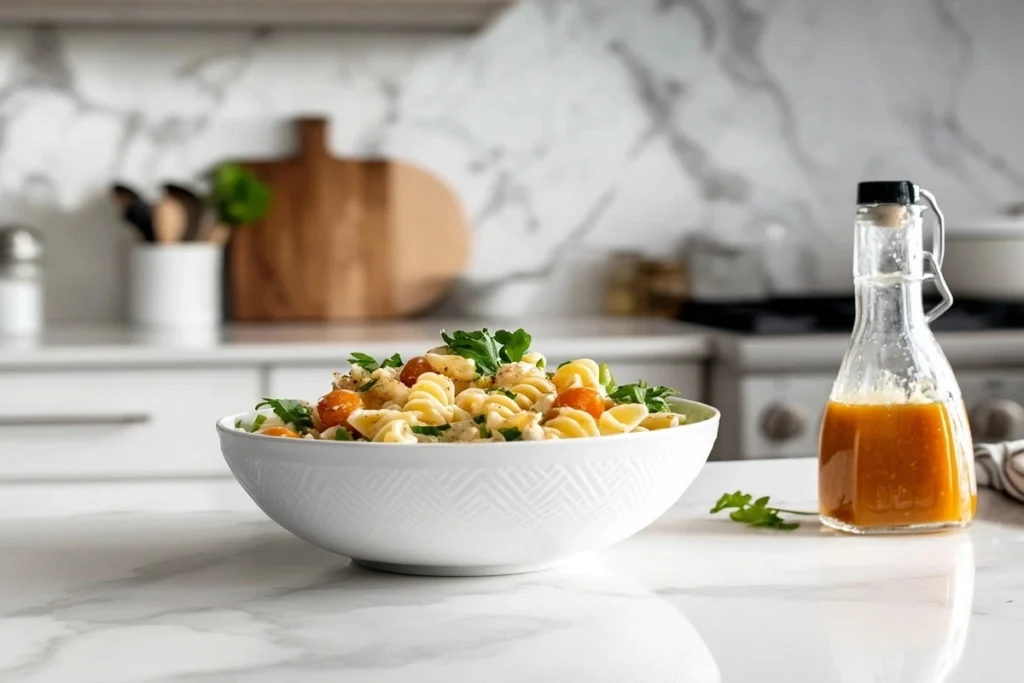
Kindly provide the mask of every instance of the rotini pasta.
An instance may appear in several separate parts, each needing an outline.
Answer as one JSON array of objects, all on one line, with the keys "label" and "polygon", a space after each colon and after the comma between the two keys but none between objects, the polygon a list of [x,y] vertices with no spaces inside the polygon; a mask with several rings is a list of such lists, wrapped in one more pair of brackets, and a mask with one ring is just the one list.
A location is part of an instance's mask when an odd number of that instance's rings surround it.
[{"label": "rotini pasta", "polygon": [[605,388],[601,385],[599,365],[593,360],[584,358],[568,362],[559,367],[553,375],[552,380],[558,392],[562,393],[571,388],[580,387],[595,390],[604,396]]},{"label": "rotini pasta", "polygon": [[297,400],[267,399],[257,407],[269,406],[273,414],[261,413],[245,426],[240,421],[237,428],[270,436],[330,440],[359,440],[389,444],[495,442],[583,438],[647,432],[680,426],[686,418],[671,411],[665,398],[674,392],[664,387],[650,387],[643,382],[616,386],[607,367],[587,358],[572,360],[549,372],[544,355],[529,349],[530,337],[524,330],[491,332],[484,331],[441,333],[445,344],[405,362],[396,354],[380,362],[368,354],[353,353],[348,373],[334,373],[329,391],[316,406]]}]

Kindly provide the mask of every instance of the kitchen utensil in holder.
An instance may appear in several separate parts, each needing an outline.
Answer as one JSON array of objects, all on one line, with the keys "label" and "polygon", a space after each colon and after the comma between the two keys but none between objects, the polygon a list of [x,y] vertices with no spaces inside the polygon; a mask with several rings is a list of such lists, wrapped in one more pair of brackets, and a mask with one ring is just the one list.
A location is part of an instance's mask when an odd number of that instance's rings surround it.
[{"label": "kitchen utensil in holder", "polygon": [[191,243],[159,244],[133,244],[130,265],[130,318],[135,325],[150,330],[187,330],[217,326],[222,321],[222,286],[223,246],[216,244],[195,242]]}]

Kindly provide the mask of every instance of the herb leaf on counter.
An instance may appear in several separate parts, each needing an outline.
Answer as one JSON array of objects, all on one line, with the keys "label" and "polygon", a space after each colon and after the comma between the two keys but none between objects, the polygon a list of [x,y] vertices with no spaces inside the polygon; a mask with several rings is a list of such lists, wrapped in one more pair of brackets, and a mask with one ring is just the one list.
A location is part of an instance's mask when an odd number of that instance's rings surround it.
[{"label": "herb leaf on counter", "polygon": [[779,513],[809,516],[816,515],[816,512],[798,511],[767,506],[770,499],[767,495],[754,500],[751,494],[738,491],[732,493],[723,493],[709,513],[714,514],[729,509],[734,511],[729,514],[731,520],[753,527],[765,527],[780,530],[793,530],[799,527],[799,523],[787,521],[781,517]]},{"label": "herb leaf on counter", "polygon": [[609,392],[608,397],[617,403],[630,403],[645,404],[650,412],[671,412],[664,398],[679,393],[673,389],[663,386],[649,387],[645,381],[641,381],[634,384],[622,385]]},{"label": "herb leaf on counter", "polygon": [[273,411],[286,425],[290,424],[301,430],[308,430],[314,428],[315,424],[311,413],[307,405],[302,401],[291,399],[274,399],[264,397],[260,403],[255,406],[256,410],[269,406]]}]

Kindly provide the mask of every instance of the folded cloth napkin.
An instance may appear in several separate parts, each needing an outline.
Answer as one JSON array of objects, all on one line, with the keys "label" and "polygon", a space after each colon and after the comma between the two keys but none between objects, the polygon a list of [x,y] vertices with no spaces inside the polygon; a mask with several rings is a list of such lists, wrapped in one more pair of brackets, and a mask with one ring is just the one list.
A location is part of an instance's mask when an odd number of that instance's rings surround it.
[{"label": "folded cloth napkin", "polygon": [[1024,440],[1018,440],[991,444],[976,444],[974,450],[976,465],[977,484],[1001,491],[1024,503]]}]

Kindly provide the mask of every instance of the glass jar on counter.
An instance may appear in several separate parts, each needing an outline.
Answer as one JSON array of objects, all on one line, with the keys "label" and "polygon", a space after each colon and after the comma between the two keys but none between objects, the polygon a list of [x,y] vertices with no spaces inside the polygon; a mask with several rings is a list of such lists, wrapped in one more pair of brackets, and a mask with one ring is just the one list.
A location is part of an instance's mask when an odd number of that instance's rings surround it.
[{"label": "glass jar on counter", "polygon": [[43,274],[41,261],[43,252],[43,242],[38,232],[25,226],[2,226],[0,230],[0,336],[28,336],[40,332],[43,326]]},{"label": "glass jar on counter", "polygon": [[[860,183],[855,221],[854,279],[856,302],[856,320],[851,340],[832,390],[822,424],[819,453],[819,501],[822,523],[839,530],[859,534],[920,532],[968,525],[975,515],[976,501],[972,442],[960,389],[950,366],[927,324],[950,307],[953,299],[941,274],[945,222],[931,194],[908,181]],[[921,197],[927,201],[938,217],[932,253],[923,250]],[[922,300],[922,283],[934,279],[944,301],[926,314]]]}]

